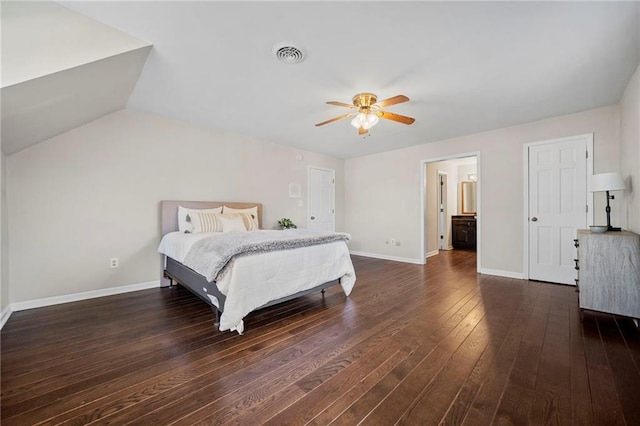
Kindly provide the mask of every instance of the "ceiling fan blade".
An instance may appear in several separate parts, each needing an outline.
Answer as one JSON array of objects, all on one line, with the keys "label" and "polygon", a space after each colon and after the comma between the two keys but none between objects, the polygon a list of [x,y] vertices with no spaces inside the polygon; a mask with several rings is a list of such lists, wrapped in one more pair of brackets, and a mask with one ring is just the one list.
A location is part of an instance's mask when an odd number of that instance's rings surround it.
[{"label": "ceiling fan blade", "polygon": [[398,122],[409,125],[415,122],[415,119],[413,118],[397,114],[385,111],[377,111],[376,114],[378,117]]},{"label": "ceiling fan blade", "polygon": [[380,101],[375,104],[376,105],[382,108],[388,106],[409,101],[408,97],[404,95],[396,95],[396,96]]},{"label": "ceiling fan blade", "polygon": [[348,113],[350,114],[345,114],[328,120],[314,125],[317,126],[317,127],[332,123],[349,117],[355,114],[351,113]]},{"label": "ceiling fan blade", "polygon": [[352,108],[357,108],[353,105],[347,104],[342,102],[332,101],[328,101],[327,104],[332,105],[344,107],[354,109]]},{"label": "ceiling fan blade", "polygon": [[363,135],[368,133],[368,130],[361,126],[360,128],[359,126],[358,133],[359,135]]}]

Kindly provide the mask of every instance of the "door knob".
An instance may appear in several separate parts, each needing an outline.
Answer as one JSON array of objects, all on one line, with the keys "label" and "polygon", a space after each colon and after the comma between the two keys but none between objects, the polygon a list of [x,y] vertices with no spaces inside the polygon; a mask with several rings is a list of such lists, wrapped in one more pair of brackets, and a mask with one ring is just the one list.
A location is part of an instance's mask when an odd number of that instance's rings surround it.
[{"label": "door knob", "polygon": [[311,216],[310,219],[313,220],[315,219],[315,216]]},{"label": "door knob", "polygon": [[538,218],[536,217],[532,217],[531,220],[533,222],[537,222],[538,220]]}]

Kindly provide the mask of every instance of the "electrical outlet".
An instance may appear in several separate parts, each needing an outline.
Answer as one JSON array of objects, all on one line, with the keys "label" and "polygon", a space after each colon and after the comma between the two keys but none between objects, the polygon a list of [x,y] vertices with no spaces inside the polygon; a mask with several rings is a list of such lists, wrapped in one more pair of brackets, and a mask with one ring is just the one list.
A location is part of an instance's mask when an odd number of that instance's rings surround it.
[{"label": "electrical outlet", "polygon": [[119,259],[117,258],[111,258],[110,261],[110,268],[118,268],[119,264]]},{"label": "electrical outlet", "polygon": [[396,243],[396,240],[393,238],[392,237],[389,241],[390,246],[391,245],[394,245],[395,247]]}]

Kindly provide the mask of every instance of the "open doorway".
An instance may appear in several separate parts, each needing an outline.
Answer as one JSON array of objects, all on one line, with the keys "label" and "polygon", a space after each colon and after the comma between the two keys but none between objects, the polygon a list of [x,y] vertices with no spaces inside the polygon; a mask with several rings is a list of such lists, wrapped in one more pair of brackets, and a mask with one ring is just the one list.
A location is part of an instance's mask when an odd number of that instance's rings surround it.
[{"label": "open doorway", "polygon": [[480,183],[479,152],[458,155],[427,160],[423,160],[423,181],[422,196],[424,201],[422,205],[424,225],[423,241],[424,259],[437,255],[444,250],[467,250],[476,252],[478,271],[480,267]]}]

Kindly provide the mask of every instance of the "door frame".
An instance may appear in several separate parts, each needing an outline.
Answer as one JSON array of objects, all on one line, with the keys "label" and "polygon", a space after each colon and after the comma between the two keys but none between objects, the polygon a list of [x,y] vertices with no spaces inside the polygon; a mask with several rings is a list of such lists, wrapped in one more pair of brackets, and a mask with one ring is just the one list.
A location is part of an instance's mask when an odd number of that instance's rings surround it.
[{"label": "door frame", "polygon": [[476,157],[477,177],[477,236],[476,234],[477,242],[476,256],[477,260],[477,272],[480,273],[482,266],[481,246],[482,238],[482,190],[482,179],[481,154],[479,150],[469,152],[439,157],[435,157],[421,160],[420,167],[420,234],[421,242],[420,246],[421,254],[420,253],[421,264],[426,264],[426,244],[427,242],[425,221],[426,223],[426,211],[425,207],[426,197],[426,180],[428,179],[426,171],[427,163],[451,160],[472,157]]},{"label": "door frame", "polygon": [[551,139],[528,143],[523,144],[523,201],[524,205],[523,212],[524,243],[523,252],[523,279],[530,279],[529,270],[530,257],[529,250],[529,154],[529,148],[535,146],[564,142],[581,138],[585,139],[587,147],[587,169],[586,173],[587,177],[586,188],[587,194],[587,225],[593,225],[593,195],[590,190],[590,178],[593,173],[593,133],[588,133],[567,137]]},{"label": "door frame", "polygon": [[[448,211],[448,204],[449,200],[445,190],[443,190],[443,185],[440,184],[443,175],[446,182],[447,188],[444,189],[448,190],[448,175],[445,171],[437,170],[436,173],[438,180],[439,187],[438,198],[439,203],[438,220],[438,233],[440,237],[442,237],[447,233],[447,226],[446,221],[442,220],[442,216],[446,218]],[[440,238],[438,250],[448,250],[449,248],[448,240],[445,248],[444,239]]]},{"label": "door frame", "polygon": [[311,165],[307,165],[307,212],[306,216],[307,222],[307,228],[311,227],[310,220],[311,213],[310,209],[311,205],[312,190],[310,174],[312,169],[324,171],[331,172],[333,181],[332,192],[332,208],[333,212],[332,217],[332,227],[335,232],[335,215],[336,217],[335,210],[336,205],[335,200],[335,176],[336,174],[334,169],[325,168]]}]

